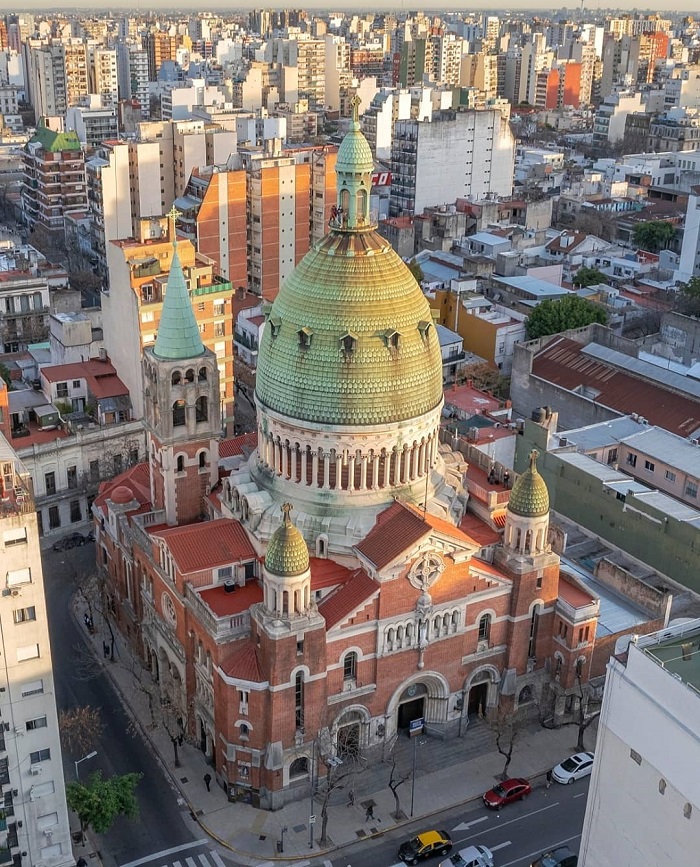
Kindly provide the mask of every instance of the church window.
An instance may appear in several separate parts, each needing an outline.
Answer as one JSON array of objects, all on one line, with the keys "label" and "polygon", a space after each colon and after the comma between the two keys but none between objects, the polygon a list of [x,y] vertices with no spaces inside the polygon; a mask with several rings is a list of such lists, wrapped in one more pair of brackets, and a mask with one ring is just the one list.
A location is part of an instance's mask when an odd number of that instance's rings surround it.
[{"label": "church window", "polygon": [[536,657],[536,649],[539,614],[539,610],[537,606],[533,610],[531,619],[528,649],[528,657],[532,659]]},{"label": "church window", "polygon": [[529,703],[533,700],[532,688],[526,684],[520,692],[518,698],[518,705]]},{"label": "church window", "polygon": [[173,402],[172,411],[172,421],[173,427],[184,426],[186,423],[186,407],[184,399]]},{"label": "church window", "polygon": [[282,323],[280,318],[277,316],[271,316],[269,319],[270,328],[270,332],[273,339],[279,335]]},{"label": "church window", "polygon": [[453,612],[451,620],[452,620],[451,626],[452,628],[452,632],[455,633],[457,632],[459,625],[459,614],[456,610],[455,612]]},{"label": "church window", "polygon": [[344,682],[355,681],[357,676],[357,667],[358,657],[356,652],[350,652],[345,655],[343,662],[343,678]]},{"label": "church window", "polygon": [[250,732],[250,728],[247,724],[243,723],[239,725],[240,740],[248,740]]},{"label": "church window", "polygon": [[366,217],[367,195],[366,191],[361,189],[357,193],[357,214],[360,219],[364,219]]},{"label": "church window", "polygon": [[383,337],[386,347],[393,350],[398,350],[400,345],[400,333],[393,329],[387,329],[384,333]]},{"label": "church window", "polygon": [[345,355],[350,355],[356,350],[357,342],[357,337],[350,332],[346,332],[341,336],[340,341],[342,350]]},{"label": "church window", "polygon": [[177,458],[176,467],[176,471],[180,473],[180,472],[184,472],[185,469],[184,456],[180,455]]},{"label": "church window", "polygon": [[199,370],[198,374],[198,378],[200,382],[206,382],[208,377],[207,371],[206,367],[201,367]]},{"label": "church window", "polygon": [[428,340],[431,327],[431,323],[422,319],[418,324],[418,329],[424,341]]},{"label": "church window", "polygon": [[302,672],[297,672],[295,680],[295,724],[297,729],[303,729],[304,725],[304,676]]},{"label": "church window", "polygon": [[196,422],[206,422],[208,419],[208,400],[206,396],[202,396],[197,399],[196,404]]},{"label": "church window", "polygon": [[289,769],[289,774],[290,780],[308,776],[309,772],[309,762],[307,757],[299,757],[292,762]]},{"label": "church window", "polygon": [[304,327],[298,331],[299,343],[299,347],[302,349],[306,349],[310,348],[313,335],[313,330],[307,327]]},{"label": "church window", "polygon": [[202,469],[206,468],[207,453],[205,451],[201,451],[203,452],[200,452],[198,460],[199,468]]},{"label": "church window", "polygon": [[172,372],[171,379],[171,385],[174,386],[181,384],[181,373],[178,369]]},{"label": "church window", "polygon": [[398,626],[396,634],[396,645],[397,649],[401,649],[403,647],[404,639],[404,626]]},{"label": "church window", "polygon": [[185,377],[186,381],[190,383],[194,381],[195,377],[195,373],[193,369],[189,368],[186,372]]},{"label": "church window", "polygon": [[478,641],[488,641],[490,637],[491,623],[492,619],[490,614],[485,614],[479,619],[478,634]]},{"label": "church window", "polygon": [[563,662],[562,657],[556,657],[555,676],[555,680],[559,680],[561,673]]},{"label": "church window", "polygon": [[387,635],[387,649],[390,651],[394,649],[395,634],[395,630],[393,628],[389,628]]}]

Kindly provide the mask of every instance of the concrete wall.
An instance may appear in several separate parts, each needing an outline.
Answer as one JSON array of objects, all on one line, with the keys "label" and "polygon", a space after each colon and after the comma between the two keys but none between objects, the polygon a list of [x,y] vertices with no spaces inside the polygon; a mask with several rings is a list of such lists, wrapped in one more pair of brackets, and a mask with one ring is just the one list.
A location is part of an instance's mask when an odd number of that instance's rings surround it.
[{"label": "concrete wall", "polygon": [[606,557],[596,563],[595,574],[597,579],[626,598],[631,600],[658,617],[665,617],[670,609],[671,594],[660,591],[641,580],[627,570],[611,561]]}]

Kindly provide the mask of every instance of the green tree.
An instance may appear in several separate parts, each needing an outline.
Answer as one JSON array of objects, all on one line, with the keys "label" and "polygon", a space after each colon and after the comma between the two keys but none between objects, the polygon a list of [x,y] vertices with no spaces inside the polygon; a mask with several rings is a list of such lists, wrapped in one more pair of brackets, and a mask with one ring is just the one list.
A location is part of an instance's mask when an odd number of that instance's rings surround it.
[{"label": "green tree", "polygon": [[574,294],[565,295],[561,300],[546,300],[539,304],[528,317],[526,324],[527,337],[533,339],[548,335],[560,333],[569,329],[579,328],[595,322],[603,324],[607,321],[607,315],[603,309]]},{"label": "green tree", "polygon": [[10,371],[8,367],[4,364],[0,362],[0,379],[4,380],[7,386],[8,391],[13,389],[11,378]]},{"label": "green tree", "polygon": [[680,312],[693,317],[700,318],[700,277],[694,277],[687,283],[682,285],[679,289],[677,295],[677,306]]},{"label": "green tree", "polygon": [[607,283],[607,278],[601,271],[596,268],[582,266],[573,278],[573,283],[575,286],[584,288],[601,283]]},{"label": "green tree", "polygon": [[67,785],[66,790],[67,805],[79,816],[81,836],[90,828],[99,833],[104,833],[110,828],[117,817],[121,815],[131,818],[138,817],[139,810],[135,790],[143,774],[133,773],[103,779],[100,771],[91,775],[87,784],[77,781]]},{"label": "green tree", "polygon": [[636,224],[633,230],[633,237],[635,245],[639,248],[654,253],[658,253],[661,249],[666,249],[676,233],[676,229],[671,223],[661,220],[652,220],[643,222]]},{"label": "green tree", "polygon": [[420,285],[424,278],[424,274],[420,265],[416,260],[417,259],[412,259],[408,264],[408,268],[414,277],[417,283]]}]

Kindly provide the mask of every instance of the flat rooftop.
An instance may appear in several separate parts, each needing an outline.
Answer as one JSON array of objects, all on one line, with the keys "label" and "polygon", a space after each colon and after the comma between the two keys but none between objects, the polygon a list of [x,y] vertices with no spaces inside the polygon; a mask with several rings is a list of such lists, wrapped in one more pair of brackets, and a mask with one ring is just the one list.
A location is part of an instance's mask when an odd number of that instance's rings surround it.
[{"label": "flat rooftop", "polygon": [[700,620],[691,620],[652,634],[638,640],[637,645],[645,654],[655,660],[662,668],[700,692]]}]

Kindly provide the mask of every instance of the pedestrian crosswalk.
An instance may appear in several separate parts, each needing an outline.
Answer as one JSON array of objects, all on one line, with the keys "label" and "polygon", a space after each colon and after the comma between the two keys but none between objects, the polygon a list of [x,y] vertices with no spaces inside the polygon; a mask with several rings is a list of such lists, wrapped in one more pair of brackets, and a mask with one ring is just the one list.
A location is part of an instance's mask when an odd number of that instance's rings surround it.
[{"label": "pedestrian crosswalk", "polygon": [[208,848],[208,840],[199,840],[176,847],[151,854],[119,866],[122,867],[228,867],[218,852]]}]

